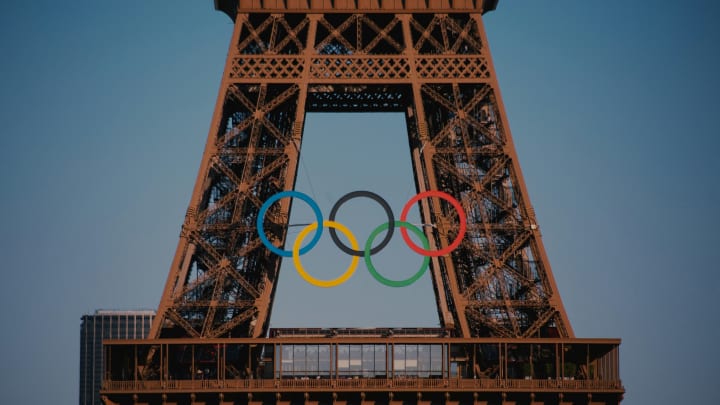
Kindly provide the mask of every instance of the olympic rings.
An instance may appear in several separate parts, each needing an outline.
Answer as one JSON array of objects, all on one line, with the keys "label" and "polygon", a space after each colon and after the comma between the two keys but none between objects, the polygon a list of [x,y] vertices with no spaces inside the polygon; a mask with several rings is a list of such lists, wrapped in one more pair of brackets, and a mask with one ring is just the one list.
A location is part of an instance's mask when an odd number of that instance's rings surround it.
[{"label": "olympic rings", "polygon": [[[332,208],[331,210],[329,219],[334,222],[339,207],[346,202],[356,197],[366,197],[377,201],[384,209],[388,218],[388,231],[385,236],[385,237],[378,246],[370,250],[370,255],[375,254],[382,250],[390,241],[393,235],[394,229],[394,215],[387,201],[375,193],[367,191],[355,191],[345,195],[338,200]],[[350,255],[357,256],[361,256],[365,255],[365,252],[351,249],[344,245],[338,238],[334,228],[330,228],[330,235],[336,245],[344,252]]]},{"label": "olympic rings", "polygon": [[[359,261],[359,257],[353,256],[351,263],[347,270],[342,275],[335,279],[329,280],[319,280],[309,275],[305,270],[299,258],[300,245],[307,234],[311,231],[318,228],[318,223],[314,222],[303,229],[298,235],[293,245],[292,256],[293,262],[299,274],[305,281],[314,286],[328,288],[342,284],[346,281],[353,275]],[[325,220],[322,227],[328,227],[331,229],[337,229],[346,235],[354,249],[358,248],[357,240],[347,227],[339,223],[333,221]],[[316,235],[321,234],[318,231]]]},{"label": "olympic rings", "polygon": [[465,213],[462,207],[458,201],[448,194],[440,191],[431,190],[420,193],[408,201],[402,210],[400,220],[405,221],[412,204],[425,197],[437,197],[446,200],[454,207],[457,212],[460,226],[457,237],[450,245],[443,249],[435,251],[430,251],[426,249],[422,249],[415,245],[409,237],[405,228],[401,228],[401,233],[404,240],[412,250],[421,255],[436,257],[448,254],[459,246],[464,236],[467,226]]},{"label": "olympic rings", "polygon": [[[407,202],[403,208],[399,221],[394,220],[394,215],[386,200],[374,193],[367,191],[356,191],[346,194],[335,203],[331,211],[329,220],[323,220],[321,211],[316,202],[306,194],[292,190],[278,193],[270,197],[260,208],[256,221],[256,225],[261,242],[272,252],[283,257],[291,257],[300,276],[311,285],[327,288],[337,286],[348,280],[354,273],[359,261],[359,257],[363,256],[369,272],[379,283],[392,287],[403,287],[414,283],[424,274],[429,266],[430,258],[448,254],[459,246],[463,239],[466,231],[466,215],[460,203],[449,194],[439,191],[426,191],[418,194]],[[407,216],[414,203],[429,197],[436,197],[445,200],[451,204],[458,213],[459,230],[455,240],[442,250],[430,251],[430,242],[421,229],[407,222]],[[280,249],[270,242],[264,232],[264,218],[269,208],[277,201],[286,197],[296,197],[306,202],[312,208],[317,220],[304,228],[298,235],[290,251]],[[415,274],[404,280],[393,280],[380,275],[373,265],[371,257],[386,247],[393,235],[394,227],[400,227],[403,239],[412,250],[425,257],[421,266]],[[357,240],[347,227],[335,221],[339,206],[356,197],[366,197],[374,200],[382,206],[389,220],[372,231],[364,246],[364,250],[359,250]],[[300,256],[306,253],[317,244],[325,227],[329,228],[334,243],[344,252],[353,257],[351,263],[344,273],[335,279],[327,280],[318,279],[308,274],[300,260]],[[423,248],[418,247],[409,237],[407,229],[409,229],[420,238]],[[300,247],[307,234],[313,230],[317,230],[308,245],[301,249]],[[373,242],[380,232],[387,230],[385,237],[376,247],[372,247]],[[337,237],[336,229],[348,237],[351,247],[347,246]]]},{"label": "olympic rings", "polygon": [[[269,198],[261,207],[256,220],[256,227],[261,240],[266,247],[276,254],[283,257],[293,257],[292,252],[280,249],[274,246],[267,238],[264,231],[264,224],[263,222],[266,212],[273,203],[285,197],[296,197],[308,203],[313,211],[317,219],[317,223],[323,223],[322,214],[320,209],[316,202],[309,196],[303,193],[292,190],[278,193]],[[320,228],[308,245],[299,251],[301,255],[306,253],[311,249],[319,242],[322,232],[322,228]]]},{"label": "olympic rings", "polygon": [[[430,262],[430,257],[426,255],[420,268],[414,275],[407,279],[398,281],[388,279],[378,273],[371,261],[371,252],[370,247],[377,234],[382,231],[389,228],[389,223],[384,223],[375,229],[370,235],[366,243],[364,255],[366,266],[371,275],[378,281],[383,284],[390,287],[404,287],[412,284],[420,278],[424,274],[428,267]],[[417,227],[407,222],[397,221],[393,225],[403,228],[408,228],[422,240],[425,249],[429,249],[429,242],[423,232]]]}]

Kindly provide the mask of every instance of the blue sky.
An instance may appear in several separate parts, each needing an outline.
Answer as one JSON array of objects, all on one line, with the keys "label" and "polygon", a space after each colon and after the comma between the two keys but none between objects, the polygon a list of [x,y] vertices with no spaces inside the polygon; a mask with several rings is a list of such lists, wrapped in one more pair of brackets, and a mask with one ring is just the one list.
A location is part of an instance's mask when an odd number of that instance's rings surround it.
[{"label": "blue sky", "polygon": [[[720,102],[719,3],[708,1],[653,1],[613,2],[505,0],[485,20],[501,88],[529,192],[541,226],[544,241],[568,314],[578,337],[622,337],[622,377],[628,390],[624,404],[713,403],[720,393],[716,379],[720,355],[720,278],[718,161]],[[229,18],[212,10],[211,1],[43,1],[0,3],[0,253],[3,260],[0,294],[1,389],[6,402],[75,404],[78,397],[79,328],[81,315],[99,308],[156,308],[194,182],[213,109],[232,27]],[[338,116],[308,115],[298,189],[311,188],[326,212],[338,197],[351,189],[368,188],[388,198],[397,214],[412,191],[410,166],[404,144],[402,118],[394,114]],[[359,272],[345,287],[318,293],[286,270],[280,278],[272,326],[345,323],[352,308],[364,307],[351,326],[387,324],[434,326],[437,321],[428,276],[401,292],[379,288]],[[347,137],[357,152],[335,159],[330,158],[336,133]],[[371,146],[379,135],[389,139],[383,152]],[[401,254],[378,264],[392,267],[392,260],[405,260]],[[394,309],[379,317],[373,314],[380,307]],[[344,266],[346,256],[332,259]],[[301,210],[292,214],[303,222]]]}]

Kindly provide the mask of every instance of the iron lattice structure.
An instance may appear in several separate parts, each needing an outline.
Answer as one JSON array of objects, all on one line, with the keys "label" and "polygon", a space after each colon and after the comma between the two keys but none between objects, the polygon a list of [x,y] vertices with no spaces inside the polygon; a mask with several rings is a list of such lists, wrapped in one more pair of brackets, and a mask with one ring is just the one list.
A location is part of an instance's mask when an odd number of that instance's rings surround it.
[{"label": "iron lattice structure", "polygon": [[[461,201],[468,218],[468,231],[462,245],[449,256],[434,258],[431,267],[441,324],[457,337],[570,337],[574,336],[556,287],[526,191],[504,111],[480,15],[494,6],[493,2],[459,3],[459,11],[449,6],[445,13],[390,8],[368,10],[352,10],[338,2],[324,2],[321,9],[294,10],[290,3],[219,2],[236,22],[217,106],[195,189],[152,333],[155,337],[258,337],[266,334],[281,258],[263,247],[254,224],[263,201],[276,193],[294,188],[306,111],[400,111],[405,112],[417,190],[443,190]],[[456,236],[458,225],[453,209],[437,198],[421,204],[423,222],[437,224],[427,235],[434,247],[446,247]],[[285,198],[266,216],[265,227],[269,239],[282,246],[287,235],[290,201]]]},{"label": "iron lattice structure", "polygon": [[[520,169],[483,26],[482,15],[496,8],[498,0],[215,0],[216,8],[228,14],[235,23],[222,81],[199,173],[149,341],[106,341],[106,372],[103,391],[105,404],[240,404],[244,405],[335,404],[421,405],[496,404],[619,404],[624,390],[619,378],[619,339],[576,339],[559,296]],[[431,258],[430,267],[441,327],[436,330],[365,330],[359,335],[351,330],[267,330],[282,257],[264,247],[255,224],[264,201],[277,193],[295,188],[306,111],[310,111],[404,112],[417,191],[441,190],[459,201],[466,215],[467,230],[461,244],[449,255]],[[458,235],[459,215],[447,201],[432,197],[420,201],[421,217],[431,250],[449,247]],[[285,197],[270,207],[263,220],[266,237],[277,246],[285,245],[291,202]],[[355,350],[363,360],[351,360]]]}]

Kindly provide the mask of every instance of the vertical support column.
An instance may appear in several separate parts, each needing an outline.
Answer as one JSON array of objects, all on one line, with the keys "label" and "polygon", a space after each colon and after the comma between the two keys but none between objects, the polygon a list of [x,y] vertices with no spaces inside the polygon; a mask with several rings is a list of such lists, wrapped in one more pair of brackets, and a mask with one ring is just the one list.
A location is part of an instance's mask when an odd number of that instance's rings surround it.
[{"label": "vertical support column", "polygon": [[548,299],[551,306],[557,313],[559,321],[557,326],[561,337],[575,337],[574,333],[560,296],[558,290],[542,240],[541,235],[532,206],[517,155],[506,112],[499,88],[497,77],[482,20],[481,14],[471,14],[478,28],[478,34],[483,44],[483,55],[487,60],[488,67],[491,73],[489,81],[494,93],[501,123],[505,133],[505,144],[504,153],[510,157],[510,163],[514,172],[521,197],[527,210],[523,215],[531,221],[532,243],[536,245],[535,251],[540,257],[536,258],[544,267],[543,271],[546,277],[551,290]]},{"label": "vertical support column", "polygon": [[320,14],[308,14],[309,24],[307,39],[302,55],[303,59],[302,77],[298,84],[299,91],[296,115],[293,125],[292,140],[292,146],[287,151],[290,162],[285,180],[285,189],[289,190],[293,189],[296,181],[297,170],[304,128],[305,109],[310,78],[310,72],[312,68],[312,58],[315,53],[315,40],[317,28],[317,23],[321,16]]},{"label": "vertical support column", "polygon": [[223,106],[230,83],[229,79],[234,57],[237,53],[237,47],[243,23],[247,18],[247,14],[239,14],[236,19],[221,82],[207,139],[200,166],[187,212],[180,237],[163,292],[156,316],[153,320],[148,336],[150,338],[159,338],[162,327],[167,317],[167,311],[171,306],[178,288],[182,288],[191,260],[196,248],[191,242],[186,231],[193,230],[196,226],[194,218],[196,210],[200,203],[207,184],[208,173],[212,156],[217,152],[216,147],[215,136],[221,124]]},{"label": "vertical support column", "polygon": [[[417,136],[416,142],[411,142],[411,153],[418,191],[438,190],[432,162],[434,151],[434,146],[430,144],[424,107],[422,101],[421,83],[418,77],[415,57],[416,53],[414,47],[410,25],[411,14],[401,14],[397,16],[402,22],[406,58],[410,67],[411,83],[413,98],[413,110],[417,133],[409,136]],[[459,337],[470,337],[470,332],[464,312],[465,304],[458,287],[452,260],[447,258],[431,257],[431,268],[440,318],[444,328],[455,330]],[[434,222],[432,217],[441,218],[442,213],[438,204],[430,204],[429,199],[422,199],[420,211],[423,223],[430,224]],[[437,246],[432,229],[424,228],[430,244],[430,250],[436,250]],[[447,275],[443,280],[440,263],[442,259]],[[443,248],[448,245],[448,241],[441,236],[439,241]]]},{"label": "vertical support column", "polygon": [[[317,28],[317,22],[320,18],[320,14],[308,14],[309,26],[306,44],[302,52],[303,60],[301,80],[296,83],[299,87],[296,111],[292,129],[291,140],[285,150],[288,160],[283,188],[285,190],[291,190],[295,187],[304,127],[305,109],[311,70],[312,57],[315,53],[314,45]],[[253,330],[253,337],[260,337],[266,329],[265,325],[270,318],[273,299],[277,284],[275,282],[272,288],[266,288],[257,300],[258,313],[256,322],[258,326]],[[290,199],[283,199],[278,201],[282,212],[290,213],[291,203]],[[280,260],[276,265],[280,267]],[[274,269],[276,274],[278,269]]]}]

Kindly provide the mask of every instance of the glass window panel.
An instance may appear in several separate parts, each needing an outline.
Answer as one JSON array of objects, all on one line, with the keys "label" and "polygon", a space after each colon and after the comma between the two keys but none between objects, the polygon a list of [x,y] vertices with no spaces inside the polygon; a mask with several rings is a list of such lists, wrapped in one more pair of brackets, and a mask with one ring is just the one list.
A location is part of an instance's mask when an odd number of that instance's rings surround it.
[{"label": "glass window panel", "polygon": [[476,359],[479,369],[479,378],[494,378],[498,376],[500,367],[499,348],[497,344],[481,344],[476,347]]},{"label": "glass window panel", "polygon": [[386,377],[386,345],[375,345],[375,351],[374,349],[375,359],[375,377]]},{"label": "glass window panel", "polygon": [[450,365],[450,376],[453,377],[457,377],[458,375],[458,364],[455,362],[451,362]]},{"label": "glass window panel", "polygon": [[331,349],[329,345],[320,345],[318,348],[318,367],[319,375],[323,375],[328,376],[331,369],[331,360],[332,358],[331,353]]},{"label": "glass window panel", "polygon": [[293,345],[284,345],[282,348],[282,367],[283,375],[288,376],[292,376],[293,370]]},{"label": "glass window panel", "polygon": [[405,349],[406,349],[405,345],[394,345],[393,354],[393,371],[394,371],[393,375],[396,376],[405,375]]},{"label": "glass window panel", "polygon": [[375,345],[362,345],[362,375],[365,377],[370,377],[374,376],[375,372],[374,360],[375,358],[374,353],[375,349]]},{"label": "glass window panel", "polygon": [[318,372],[319,366],[318,349],[318,345],[307,345],[306,358],[306,368],[308,375],[316,376]]},{"label": "glass window panel", "polygon": [[349,345],[338,345],[338,352],[337,357],[338,355],[337,365],[339,374],[345,376],[349,375],[350,359],[350,350]]},{"label": "glass window panel", "polygon": [[350,345],[350,358],[349,367],[353,374],[354,375],[358,375],[361,370],[362,362],[362,345]]},{"label": "glass window panel", "polygon": [[418,345],[418,370],[419,376],[424,377],[429,377],[430,373],[431,365],[431,345]]},{"label": "glass window panel", "polygon": [[294,345],[293,362],[293,366],[295,375],[305,375],[307,369],[306,364],[306,345]]},{"label": "glass window panel", "polygon": [[442,365],[443,361],[442,350],[442,345],[431,345],[431,350],[430,357],[431,365],[430,370],[432,375],[440,375],[442,372]]},{"label": "glass window panel", "polygon": [[407,373],[410,375],[417,375],[418,353],[418,349],[417,345],[406,345],[406,350],[405,355],[406,361],[405,365]]}]

